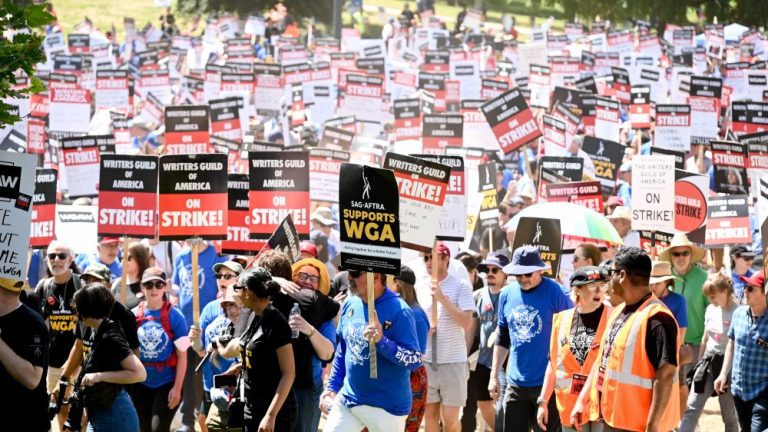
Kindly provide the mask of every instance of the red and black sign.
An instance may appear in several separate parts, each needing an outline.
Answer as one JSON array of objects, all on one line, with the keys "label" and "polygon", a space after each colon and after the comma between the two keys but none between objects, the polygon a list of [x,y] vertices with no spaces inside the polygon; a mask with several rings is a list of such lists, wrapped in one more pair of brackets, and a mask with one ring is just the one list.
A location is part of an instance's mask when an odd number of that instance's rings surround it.
[{"label": "red and black sign", "polygon": [[268,240],[275,229],[286,216],[290,214],[295,224],[297,231],[302,238],[308,238],[310,230],[309,210],[310,202],[309,159],[309,152],[305,151],[290,152],[249,152],[249,176],[250,186],[249,197],[251,217],[250,222],[250,239]]},{"label": "red and black sign", "polygon": [[423,116],[422,141],[422,148],[425,153],[435,153],[439,154],[444,153],[445,147],[461,147],[463,140],[463,116],[459,114],[426,114]]},{"label": "red and black sign", "polygon": [[520,217],[518,223],[512,248],[514,250],[522,246],[530,245],[539,248],[541,260],[550,265],[551,269],[542,271],[542,273],[551,277],[557,276],[562,252],[562,240],[560,223],[559,219]]},{"label": "red and black sign", "polygon": [[599,213],[603,214],[603,198],[600,181],[590,181],[588,182],[572,182],[556,184],[547,184],[543,185],[541,199],[550,202],[571,202],[593,210]]},{"label": "red and black sign", "polygon": [[68,48],[70,53],[73,54],[87,53],[90,52],[90,36],[87,34],[68,34]]},{"label": "red and black sign", "polygon": [[722,92],[722,81],[720,78],[712,77],[691,76],[688,102],[691,107],[691,127],[692,131],[691,144],[707,144],[710,139],[715,139],[718,135],[719,129],[720,107]]},{"label": "red and black sign", "polygon": [[731,195],[748,193],[747,170],[747,161],[744,144],[738,142],[716,141],[711,141],[711,150],[715,181],[715,191]]},{"label": "red and black sign", "polygon": [[209,107],[205,105],[196,106],[186,105],[184,106],[169,106],[165,108],[165,154],[171,155],[176,154],[188,155],[210,153],[211,149],[209,135]]},{"label": "red and black sign", "polygon": [[450,64],[450,52],[447,50],[427,50],[424,55],[424,62],[421,69],[428,72],[437,72],[448,73]]},{"label": "red and black sign", "polygon": [[61,152],[64,164],[66,168],[67,182],[70,197],[93,197],[97,196],[96,188],[98,184],[100,157],[98,137],[84,136],[83,137],[63,138],[61,141]]},{"label": "red and black sign", "polygon": [[420,99],[399,99],[394,101],[395,137],[396,141],[419,140],[422,134],[421,125]]},{"label": "red and black sign", "polygon": [[709,197],[708,202],[708,208],[709,210],[707,222],[705,244],[709,246],[739,244],[750,244],[752,241],[752,235],[750,230],[748,205],[749,195],[730,195],[728,196],[717,196]]},{"label": "red and black sign", "polygon": [[700,243],[704,243],[704,232],[706,228],[706,219],[708,210],[707,205],[707,197],[709,194],[709,176],[676,169],[675,174],[675,230],[686,233],[691,241]]},{"label": "red and black sign", "polygon": [[351,131],[339,128],[329,126],[324,128],[322,137],[320,143],[320,147],[337,150],[349,150],[356,134]]},{"label": "red and black sign", "polygon": [[732,103],[731,118],[731,127],[734,133],[738,136],[763,132],[768,131],[768,102],[762,102],[742,101]]},{"label": "red and black sign", "polygon": [[493,131],[504,153],[508,154],[525,144],[543,136],[534,117],[519,88],[513,88],[496,98],[485,103],[481,109]]},{"label": "red and black sign", "polygon": [[658,257],[664,250],[668,248],[672,240],[673,234],[661,232],[662,231],[639,231],[640,241],[640,247],[653,258]]},{"label": "red and black sign", "polygon": [[221,252],[225,254],[236,254],[251,255],[259,251],[263,247],[264,242],[251,240],[249,234],[249,182],[248,175],[244,174],[234,174],[230,173],[227,180],[228,192],[228,216],[227,239],[221,242]]},{"label": "red and black sign", "polygon": [[35,191],[32,200],[32,209],[30,233],[30,246],[34,248],[43,248],[48,246],[56,237],[55,229],[56,213],[57,179],[57,171],[52,169],[42,169],[38,168],[36,174]]},{"label": "red and black sign", "polygon": [[439,155],[411,155],[447,166],[451,168],[449,181],[441,216],[438,222],[438,227],[436,235],[437,240],[454,241],[463,241],[465,236],[466,228],[466,221],[467,205],[465,185],[465,169],[464,160],[462,156]]},{"label": "red and black sign", "polygon": [[612,87],[615,98],[622,104],[630,104],[630,99],[631,86],[629,73],[626,69],[618,67],[612,67],[611,71],[613,79]]},{"label": "red and black sign", "polygon": [[566,122],[562,121],[554,116],[544,115],[542,118],[542,127],[545,149],[546,154],[554,156],[564,154],[567,145],[566,140]]},{"label": "red and black sign", "polygon": [[32,117],[27,120],[26,148],[28,153],[33,154],[43,154],[45,150],[45,146],[47,142],[46,124],[45,120]]},{"label": "red and black sign", "polygon": [[182,155],[168,155],[160,157],[159,186],[159,235],[161,240],[180,240],[195,237],[213,240],[226,240],[228,223],[227,154],[212,154]]},{"label": "red and black sign", "polygon": [[651,102],[650,97],[651,93],[649,85],[636,85],[631,87],[631,93],[630,110],[629,114],[631,127],[634,129],[649,129],[651,124]]},{"label": "red and black sign", "polygon": [[650,150],[650,154],[655,155],[666,155],[673,156],[674,160],[675,168],[681,170],[685,170],[685,153],[673,150],[657,147],[652,146]]},{"label": "red and black sign", "polygon": [[242,141],[242,132],[239,113],[242,102],[242,98],[238,97],[232,97],[230,98],[218,99],[209,101],[210,107],[211,133],[216,136],[235,141]]},{"label": "red and black sign", "polygon": [[157,209],[158,162],[157,156],[133,155],[103,155],[101,159],[99,193],[98,234],[105,236],[116,236],[143,237],[150,238],[155,236],[155,217]]},{"label": "red and black sign", "polygon": [[444,112],[446,109],[446,80],[448,79],[448,75],[443,73],[426,73],[420,72],[418,78],[418,88],[430,92],[434,97],[434,112]]}]

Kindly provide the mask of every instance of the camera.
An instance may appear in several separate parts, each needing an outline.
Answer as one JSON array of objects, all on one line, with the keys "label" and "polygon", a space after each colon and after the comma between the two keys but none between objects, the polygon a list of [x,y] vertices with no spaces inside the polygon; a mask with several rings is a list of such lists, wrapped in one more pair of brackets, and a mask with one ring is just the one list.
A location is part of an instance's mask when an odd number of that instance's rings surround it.
[{"label": "camera", "polygon": [[213,339],[212,339],[211,343],[214,349],[218,349],[221,345],[221,347],[226,347],[233,338],[233,336],[229,334],[223,334]]},{"label": "camera", "polygon": [[59,381],[59,385],[58,394],[56,400],[49,402],[48,413],[49,419],[52,421],[60,411],[63,404],[66,391],[68,385],[68,381],[64,379]]},{"label": "camera", "polygon": [[66,403],[69,405],[69,412],[66,420],[64,424],[64,431],[68,430],[73,432],[77,432],[81,431],[82,420],[83,416],[83,407],[81,398],[78,391],[74,391]]}]

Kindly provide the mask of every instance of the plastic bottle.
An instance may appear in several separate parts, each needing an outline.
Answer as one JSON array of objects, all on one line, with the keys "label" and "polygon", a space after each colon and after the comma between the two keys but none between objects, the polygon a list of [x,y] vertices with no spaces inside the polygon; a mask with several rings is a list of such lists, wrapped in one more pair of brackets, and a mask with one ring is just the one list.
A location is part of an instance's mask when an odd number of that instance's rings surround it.
[{"label": "plastic bottle", "polygon": [[[300,316],[301,314],[300,308],[298,303],[294,303],[289,315],[289,320],[294,316]],[[292,339],[297,339],[299,336],[299,330],[297,329],[292,329]]]}]

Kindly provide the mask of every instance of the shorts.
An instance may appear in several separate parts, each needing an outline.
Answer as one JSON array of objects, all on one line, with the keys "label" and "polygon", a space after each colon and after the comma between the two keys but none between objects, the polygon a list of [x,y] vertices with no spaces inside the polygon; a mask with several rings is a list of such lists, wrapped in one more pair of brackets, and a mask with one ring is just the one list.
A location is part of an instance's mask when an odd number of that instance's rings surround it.
[{"label": "shorts", "polygon": [[488,367],[478,364],[474,372],[470,374],[468,386],[470,387],[476,396],[476,401],[489,401],[493,400],[488,390],[488,386],[490,381],[491,371]]},{"label": "shorts", "polygon": [[209,391],[204,391],[203,396],[199,410],[199,415],[201,415],[206,416],[210,410],[210,408],[212,404],[210,393]]},{"label": "shorts", "polygon": [[455,363],[437,364],[437,370],[433,370],[433,365],[428,363],[425,364],[427,370],[428,382],[428,391],[427,404],[437,403],[441,403],[446,406],[455,407],[462,407],[465,405],[467,396],[467,382],[469,375],[469,369],[467,361],[459,363]]}]

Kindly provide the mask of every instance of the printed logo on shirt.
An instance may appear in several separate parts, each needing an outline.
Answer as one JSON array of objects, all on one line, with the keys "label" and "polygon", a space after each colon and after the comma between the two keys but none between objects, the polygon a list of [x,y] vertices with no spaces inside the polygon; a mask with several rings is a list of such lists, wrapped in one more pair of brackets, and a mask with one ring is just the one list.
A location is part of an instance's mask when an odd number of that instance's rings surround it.
[{"label": "printed logo on shirt", "polygon": [[138,330],[138,337],[141,347],[141,360],[152,361],[158,360],[160,355],[164,352],[170,342],[169,338],[159,321],[149,320],[144,322]]},{"label": "printed logo on shirt", "polygon": [[362,335],[366,327],[366,322],[360,318],[348,321],[346,340],[348,343],[348,348],[350,352],[352,363],[358,365],[363,365],[369,358],[369,341]]},{"label": "printed logo on shirt", "polygon": [[510,322],[510,335],[515,335],[518,343],[526,343],[531,341],[542,331],[543,325],[543,320],[536,309],[528,305],[518,305],[511,311],[512,319]]},{"label": "printed logo on shirt", "polygon": [[34,356],[38,358],[42,357],[42,350],[41,337],[38,335],[34,335],[33,339],[33,343],[31,346],[35,348],[34,351]]},{"label": "printed logo on shirt", "polygon": [[[179,270],[180,291],[179,295],[182,296],[192,297],[192,293],[191,266],[183,265]],[[198,269],[199,286],[199,290],[202,291],[204,287],[205,283],[205,271],[202,267]]]}]

